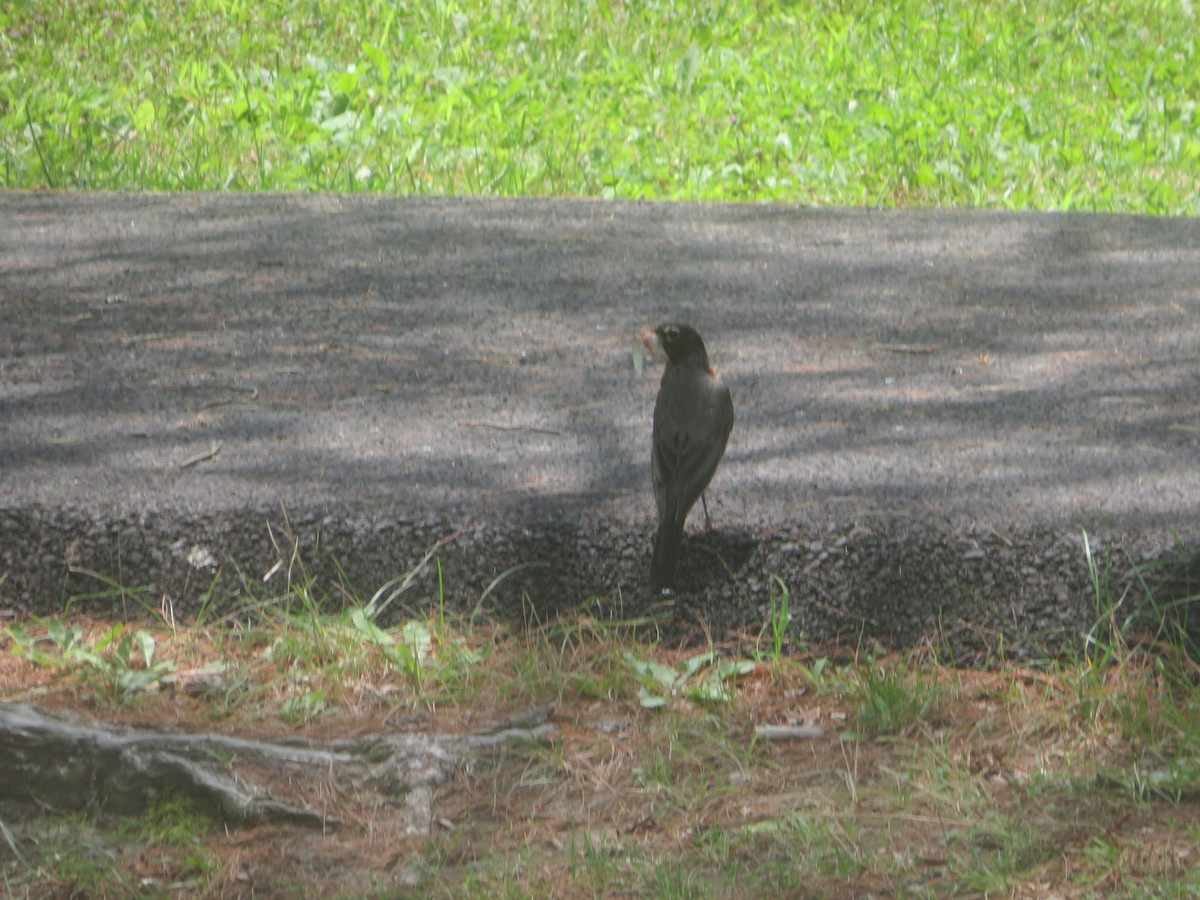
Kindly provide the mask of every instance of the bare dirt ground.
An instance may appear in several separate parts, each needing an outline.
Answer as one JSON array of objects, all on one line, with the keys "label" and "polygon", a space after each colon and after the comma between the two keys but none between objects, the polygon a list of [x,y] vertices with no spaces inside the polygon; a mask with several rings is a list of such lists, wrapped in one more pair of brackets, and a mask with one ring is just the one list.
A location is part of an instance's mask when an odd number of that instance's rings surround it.
[{"label": "bare dirt ground", "polygon": [[[132,820],[98,814],[65,818],[44,807],[0,804],[0,818],[42,868],[31,871],[0,841],[0,861],[14,897],[173,895],[181,897],[370,896],[917,896],[1108,896],[1134,889],[1194,891],[1200,883],[1200,796],[1141,790],[1130,777],[1147,758],[1122,735],[1118,703],[1144,687],[1146,672],[1118,667],[1087,698],[1105,709],[1083,710],[1070,674],[951,670],[892,659],[879,664],[910,692],[930,698],[929,707],[899,733],[875,736],[864,731],[859,695],[850,680],[839,684],[835,660],[816,683],[796,669],[762,667],[739,682],[733,705],[706,705],[678,697],[665,709],[644,709],[618,679],[591,696],[577,688],[554,706],[547,740],[472,752],[434,794],[431,831],[409,834],[402,796],[390,803],[350,789],[337,769],[287,787],[288,793],[340,822],[325,829],[269,821],[252,828],[228,828],[203,817],[192,821],[187,836],[170,838],[161,810]],[[62,677],[6,654],[0,667],[3,694],[148,729],[318,741],[380,734],[465,732],[544,700],[545,683],[526,696],[513,695],[512,646],[484,661],[479,691],[468,705],[409,706],[412,687],[380,665],[328,696],[328,708],[290,723],[279,717],[280,701],[294,689],[252,642],[228,657],[253,685],[239,704],[186,690],[186,675],[173,687],[115,707],[94,682]],[[611,663],[603,637],[557,643],[538,665],[599,679]],[[202,639],[164,635],[162,652],[183,663],[215,653]],[[756,725],[817,725],[824,733],[812,740],[754,740]],[[685,653],[661,652],[655,659],[681,668]]]}]

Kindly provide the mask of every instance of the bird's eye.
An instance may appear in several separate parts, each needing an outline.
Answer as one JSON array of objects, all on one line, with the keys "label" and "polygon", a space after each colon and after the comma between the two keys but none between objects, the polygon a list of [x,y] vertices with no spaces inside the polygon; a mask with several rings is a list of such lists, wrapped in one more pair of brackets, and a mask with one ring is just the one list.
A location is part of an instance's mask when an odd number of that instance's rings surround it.
[{"label": "bird's eye", "polygon": [[669,341],[674,341],[678,339],[679,335],[679,331],[677,327],[673,326],[669,326],[664,329],[664,337]]}]

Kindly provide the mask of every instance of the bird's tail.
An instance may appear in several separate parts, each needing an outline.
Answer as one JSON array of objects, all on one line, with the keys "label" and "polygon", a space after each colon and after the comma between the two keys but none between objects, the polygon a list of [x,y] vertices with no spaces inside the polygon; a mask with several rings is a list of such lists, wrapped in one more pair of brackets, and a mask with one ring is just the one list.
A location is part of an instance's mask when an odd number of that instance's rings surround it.
[{"label": "bird's tail", "polygon": [[652,586],[657,590],[674,590],[676,574],[684,536],[684,529],[665,518],[659,526],[655,541],[650,572]]}]

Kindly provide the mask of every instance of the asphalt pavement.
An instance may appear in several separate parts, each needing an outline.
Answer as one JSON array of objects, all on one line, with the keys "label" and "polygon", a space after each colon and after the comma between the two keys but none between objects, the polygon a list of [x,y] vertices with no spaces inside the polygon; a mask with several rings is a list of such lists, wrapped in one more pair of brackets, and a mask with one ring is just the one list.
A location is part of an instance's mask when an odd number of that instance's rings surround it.
[{"label": "asphalt pavement", "polygon": [[654,514],[649,472],[650,418],[662,362],[644,351],[642,332],[667,319],[694,324],[733,394],[737,424],[708,495],[711,527],[694,511],[680,591],[663,627],[669,636],[755,639],[783,582],[790,591],[795,637],[892,647],[927,643],[964,656],[1049,652],[1084,635],[1097,616],[1085,549],[1123,575],[1178,558],[1199,535],[1200,227],[1196,220],[1072,214],[814,209],[790,206],[255,195],[136,195],[0,192],[0,608],[15,612],[170,609],[181,617],[259,602],[307,579],[333,602],[361,601],[438,549],[444,597],[431,562],[388,612],[416,616],[441,601],[520,624],[583,608],[620,619],[661,608],[646,587]]}]

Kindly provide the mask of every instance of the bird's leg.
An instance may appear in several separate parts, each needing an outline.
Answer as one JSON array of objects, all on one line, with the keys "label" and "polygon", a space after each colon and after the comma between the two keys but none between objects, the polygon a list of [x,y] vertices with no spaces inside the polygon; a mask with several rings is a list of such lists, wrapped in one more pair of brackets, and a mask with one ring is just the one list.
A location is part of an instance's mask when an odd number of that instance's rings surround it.
[{"label": "bird's leg", "polygon": [[706,492],[702,492],[701,497],[705,520],[705,531],[709,533],[712,529],[711,522],[707,508],[706,497]]}]

